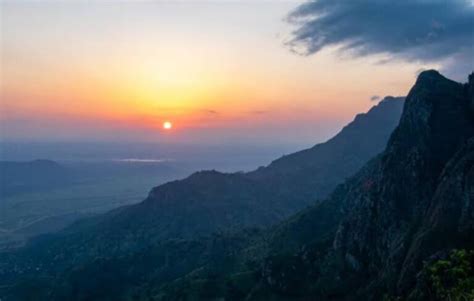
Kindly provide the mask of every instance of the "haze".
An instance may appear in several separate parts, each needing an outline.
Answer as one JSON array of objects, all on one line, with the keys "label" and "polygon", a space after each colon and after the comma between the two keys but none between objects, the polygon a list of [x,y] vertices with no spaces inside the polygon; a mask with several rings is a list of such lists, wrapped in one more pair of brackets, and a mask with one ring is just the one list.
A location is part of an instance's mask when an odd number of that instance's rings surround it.
[{"label": "haze", "polygon": [[[365,111],[374,104],[370,97],[389,95],[404,95],[421,68],[438,67],[439,63],[395,60],[380,65],[381,56],[343,58],[330,47],[311,57],[295,55],[285,43],[294,27],[285,20],[289,12],[301,3],[297,2],[139,2],[82,2],[78,1],[24,2],[2,1],[2,31],[1,54],[2,71],[1,98],[1,134],[4,142],[52,141],[57,142],[148,142],[164,144],[252,144],[257,146],[288,145],[295,147],[308,146],[332,136],[357,113]],[[165,132],[161,124],[167,120],[173,123],[173,130]]]}]

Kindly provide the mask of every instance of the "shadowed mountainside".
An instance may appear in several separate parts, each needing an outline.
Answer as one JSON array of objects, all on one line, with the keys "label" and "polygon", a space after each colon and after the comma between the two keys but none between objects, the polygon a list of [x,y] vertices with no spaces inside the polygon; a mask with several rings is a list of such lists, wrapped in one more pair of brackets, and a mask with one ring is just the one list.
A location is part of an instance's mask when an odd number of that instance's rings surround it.
[{"label": "shadowed mountainside", "polygon": [[[399,125],[392,135],[384,152],[372,160],[350,179],[337,187],[327,199],[300,212],[266,231],[246,230],[233,234],[218,234],[194,240],[165,240],[133,254],[98,258],[88,262],[76,262],[75,268],[67,271],[39,273],[44,276],[57,275],[54,282],[38,276],[26,285],[45,283],[39,292],[52,300],[108,300],[341,300],[396,300],[397,296],[410,300],[446,300],[446,295],[434,295],[426,285],[424,262],[432,267],[448,263],[434,260],[448,258],[446,254],[460,254],[465,266],[474,265],[462,252],[451,253],[453,249],[474,249],[474,194],[474,113],[470,108],[474,102],[473,94],[474,76],[470,76],[468,84],[460,84],[447,79],[435,71],[424,71],[408,95]],[[50,255],[43,253],[27,253],[32,266],[45,261]],[[460,292],[451,291],[453,298],[472,293],[470,282],[464,282]],[[456,275],[463,281],[474,279],[472,273],[457,270]],[[9,296],[17,296],[26,287],[25,283],[11,288]]]},{"label": "shadowed mountainside", "polygon": [[[388,97],[365,114],[360,114],[336,136],[327,142],[297,153],[285,156],[273,162],[267,167],[263,167],[249,173],[226,174],[215,171],[198,172],[183,180],[168,183],[153,189],[146,200],[139,204],[120,208],[97,218],[86,219],[58,234],[37,239],[24,249],[7,256],[3,268],[5,279],[15,278],[18,273],[23,274],[39,265],[42,273],[55,273],[72,266],[78,266],[102,257],[109,258],[143,252],[159,244],[166,250],[172,252],[165,240],[180,238],[189,239],[219,231],[237,230],[245,227],[269,225],[279,221],[300,209],[316,202],[317,198],[325,197],[334,186],[355,172],[368,160],[382,150],[391,132],[398,122],[403,104],[403,98]],[[22,261],[13,271],[8,268],[10,263],[16,262],[19,257]]]},{"label": "shadowed mountainside", "polygon": [[[434,278],[426,278],[427,271],[433,273],[436,259],[439,265],[447,267],[448,254],[467,254],[451,250],[474,248],[474,126],[473,97],[474,75],[470,75],[468,84],[460,84],[445,78],[435,71],[424,71],[408,95],[399,125],[392,135],[385,151],[369,163],[357,174],[344,184],[339,186],[329,198],[316,206],[303,211],[264,234],[255,242],[241,248],[236,256],[229,253],[227,261],[234,260],[234,264],[222,269],[211,264],[155,291],[158,300],[178,300],[211,294],[213,298],[238,296],[246,300],[383,300],[440,300],[474,297],[473,273],[468,270],[453,270],[445,287],[439,288],[440,283]],[[465,255],[461,259],[468,267],[474,265]],[[449,292],[449,294],[436,294],[432,287]],[[449,290],[449,286],[462,283],[457,290]],[[209,284],[217,292],[210,293]]]},{"label": "shadowed mountainside", "polygon": [[[335,186],[353,174],[366,162],[384,148],[391,132],[395,127],[399,120],[403,104],[403,98],[388,97],[365,114],[360,114],[336,136],[328,141],[306,150],[282,157],[269,165],[248,173],[223,173],[216,171],[204,171],[198,172],[183,180],[175,181],[154,188],[144,202],[121,212],[112,214],[113,225],[121,223],[128,225],[127,231],[142,231],[136,228],[147,228],[153,238],[146,239],[159,239],[180,237],[185,238],[211,233],[217,230],[227,231],[246,227],[270,225],[327,196]],[[139,223],[131,222],[140,219]]]}]

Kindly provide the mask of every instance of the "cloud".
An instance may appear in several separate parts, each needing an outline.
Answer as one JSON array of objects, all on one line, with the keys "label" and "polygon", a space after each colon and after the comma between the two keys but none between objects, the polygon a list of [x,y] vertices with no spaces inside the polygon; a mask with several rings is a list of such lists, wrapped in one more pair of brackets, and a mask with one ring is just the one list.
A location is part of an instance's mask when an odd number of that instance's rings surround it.
[{"label": "cloud", "polygon": [[378,95],[374,95],[370,97],[370,100],[373,101],[377,101],[381,99],[382,98]]},{"label": "cloud", "polygon": [[210,109],[206,109],[202,111],[205,113],[210,114],[214,115],[219,113],[218,112],[214,110]]},{"label": "cloud", "polygon": [[[455,0],[446,1],[440,0],[389,0],[347,1],[319,0],[305,3],[299,6],[289,14],[288,21],[296,26],[287,44],[294,52],[304,55],[310,55],[318,52],[327,46],[337,46],[342,53],[357,57],[375,54],[384,54],[391,58],[400,58],[410,61],[433,62],[440,62],[450,58],[465,59],[461,64],[469,65],[466,70],[474,68],[474,60],[471,55],[474,51],[474,6],[471,1]],[[446,68],[459,68],[460,62],[456,61]]]}]

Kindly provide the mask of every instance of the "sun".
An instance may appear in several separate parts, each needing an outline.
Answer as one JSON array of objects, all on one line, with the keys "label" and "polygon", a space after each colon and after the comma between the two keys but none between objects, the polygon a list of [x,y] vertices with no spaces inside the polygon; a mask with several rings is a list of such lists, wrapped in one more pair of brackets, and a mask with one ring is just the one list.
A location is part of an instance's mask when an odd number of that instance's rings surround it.
[{"label": "sun", "polygon": [[163,128],[166,130],[168,130],[172,128],[172,123],[170,121],[167,121],[163,122]]}]

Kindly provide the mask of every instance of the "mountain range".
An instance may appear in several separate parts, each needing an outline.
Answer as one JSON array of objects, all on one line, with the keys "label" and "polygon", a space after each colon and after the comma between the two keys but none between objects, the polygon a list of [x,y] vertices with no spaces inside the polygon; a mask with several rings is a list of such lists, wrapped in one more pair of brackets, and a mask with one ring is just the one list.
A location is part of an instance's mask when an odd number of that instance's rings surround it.
[{"label": "mountain range", "polygon": [[470,300],[474,295],[474,259],[472,250],[474,246],[474,96],[474,75],[470,75],[468,84],[461,84],[445,78],[436,71],[422,72],[407,97],[400,122],[390,138],[385,151],[366,164],[355,176],[337,187],[329,198],[281,223],[240,248],[236,255],[229,254],[225,262],[234,262],[223,269],[214,263],[201,267],[172,283],[158,288],[151,296],[161,296],[161,300],[183,300],[210,295],[215,298],[254,300]]},{"label": "mountain range", "polygon": [[[310,149],[280,158],[268,166],[249,173],[225,174],[214,171],[199,172],[185,179],[154,188],[142,203],[117,209],[105,215],[80,222],[57,234],[37,239],[21,250],[4,254],[0,260],[0,295],[7,300],[380,300],[445,300],[457,294],[474,294],[474,256],[469,255],[474,243],[474,74],[465,85],[449,80],[436,71],[422,71],[404,102],[392,99],[384,101],[364,115],[359,115],[334,138]],[[440,270],[454,273],[445,284],[442,280]],[[403,106],[402,115],[393,114]]]},{"label": "mountain range", "polygon": [[[274,224],[327,196],[336,185],[354,173],[373,156],[382,151],[392,131],[398,123],[403,105],[404,97],[387,97],[365,114],[360,114],[334,137],[326,142],[296,153],[284,156],[274,161],[269,165],[247,173],[223,173],[216,171],[203,171],[193,174],[185,179],[168,183],[152,189],[147,199],[139,204],[119,208],[99,217],[86,219],[59,233],[32,241],[29,246],[19,252],[32,253],[46,261],[51,260],[44,254],[72,252],[79,250],[76,260],[87,261],[101,256],[106,249],[108,256],[121,256],[141,251],[169,239],[192,239],[218,232],[230,232],[249,227],[262,227]],[[20,269],[26,271],[31,269],[30,255],[23,255],[28,257]],[[66,267],[72,264],[67,255],[59,266]],[[80,247],[87,241],[88,248]]]},{"label": "mountain range", "polygon": [[143,241],[147,243],[170,238],[189,238],[218,231],[226,231],[248,227],[270,225],[323,198],[340,182],[354,173],[368,160],[383,149],[390,134],[399,120],[403,103],[402,98],[388,97],[365,114],[360,114],[338,134],[330,140],[303,151],[282,157],[269,165],[248,173],[222,173],[214,170],[197,172],[185,179],[170,182],[152,189],[147,199],[139,204],[120,208],[98,218],[85,221],[79,226],[67,230],[74,231],[78,228],[91,227],[100,228],[89,232],[96,238],[99,231],[101,236],[136,236],[132,241],[140,248]]}]

